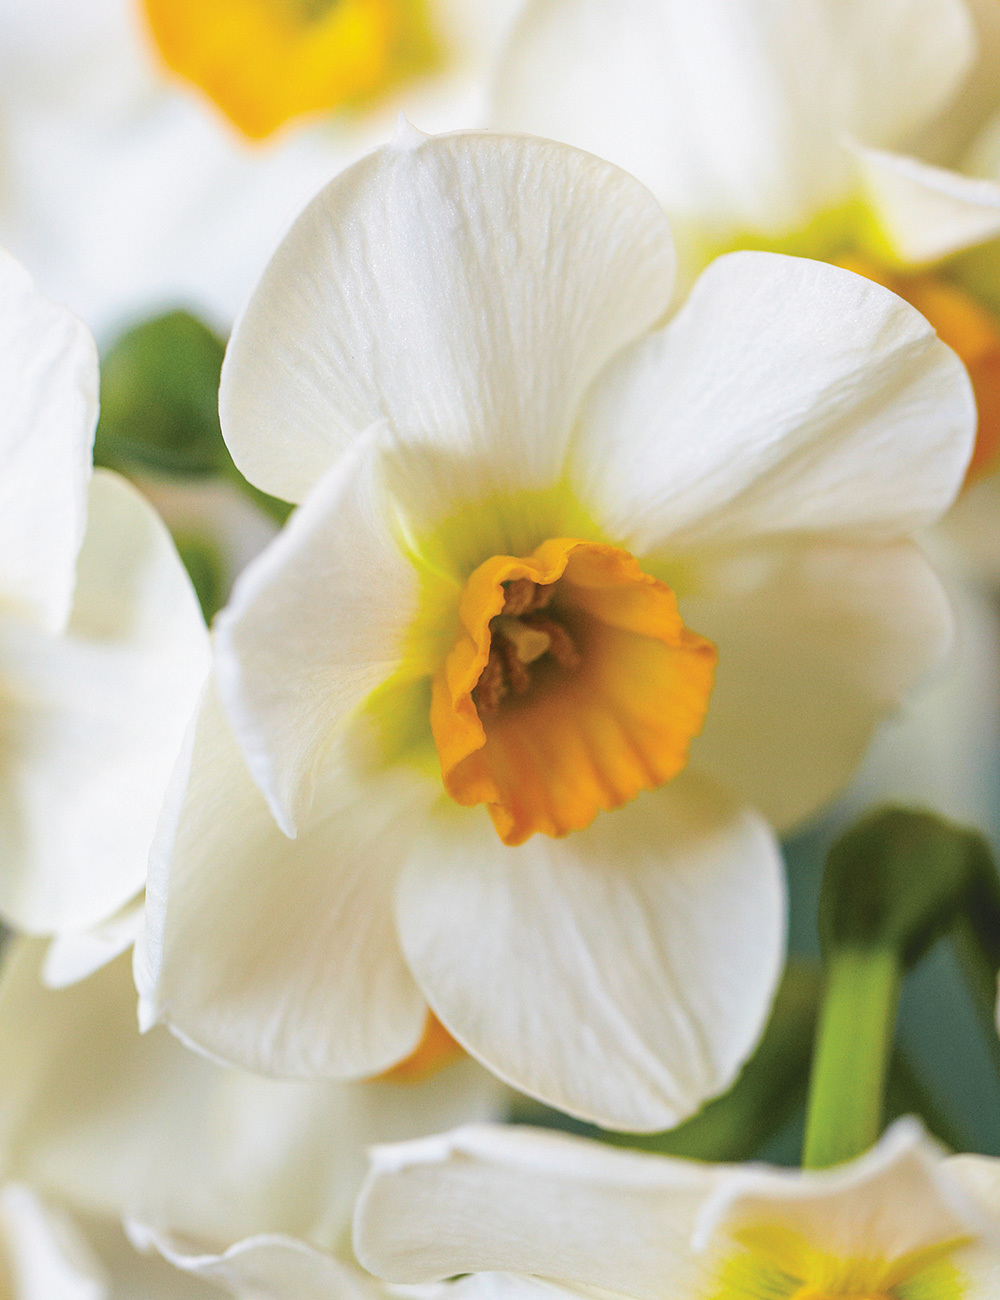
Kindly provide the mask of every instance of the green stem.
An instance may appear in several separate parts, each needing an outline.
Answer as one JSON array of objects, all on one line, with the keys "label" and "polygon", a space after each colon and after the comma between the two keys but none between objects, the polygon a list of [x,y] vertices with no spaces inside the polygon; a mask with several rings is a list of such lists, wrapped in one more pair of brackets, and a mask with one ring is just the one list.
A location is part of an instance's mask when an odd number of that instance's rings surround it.
[{"label": "green stem", "polygon": [[866,947],[852,945],[832,948],[826,964],[826,981],[811,1075],[803,1159],[805,1168],[824,1168],[855,1157],[876,1143],[881,1131],[886,1085],[902,978],[902,962],[890,946]]}]

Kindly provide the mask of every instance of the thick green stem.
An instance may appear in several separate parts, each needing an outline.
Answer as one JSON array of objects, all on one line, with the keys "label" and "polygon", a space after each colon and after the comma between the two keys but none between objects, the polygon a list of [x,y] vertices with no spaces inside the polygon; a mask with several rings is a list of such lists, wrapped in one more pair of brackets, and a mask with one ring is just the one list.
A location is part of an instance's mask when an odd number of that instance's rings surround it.
[{"label": "thick green stem", "polygon": [[881,1134],[885,1094],[902,978],[902,962],[892,947],[847,946],[832,949],[826,963],[826,981],[811,1075],[803,1159],[804,1168],[824,1168],[855,1157],[873,1145]]}]

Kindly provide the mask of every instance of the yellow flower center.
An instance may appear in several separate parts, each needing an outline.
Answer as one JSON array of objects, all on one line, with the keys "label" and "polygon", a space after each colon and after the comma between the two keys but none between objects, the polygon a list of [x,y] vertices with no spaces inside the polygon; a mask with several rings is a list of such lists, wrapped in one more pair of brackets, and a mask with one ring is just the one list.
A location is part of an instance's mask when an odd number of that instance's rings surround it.
[{"label": "yellow flower center", "polygon": [[711,1292],[710,1300],[965,1300],[968,1290],[965,1279],[951,1257],[969,1242],[965,1239],[949,1239],[892,1259],[841,1259],[816,1248],[799,1235],[777,1225],[748,1228],[736,1234],[744,1248],[726,1260],[722,1268],[719,1287]]},{"label": "yellow flower center", "polygon": [[672,589],[642,571],[631,554],[611,546],[572,539],[552,539],[526,557],[495,556],[479,566],[467,580],[459,602],[459,637],[432,682],[431,725],[446,790],[460,805],[486,804],[501,840],[516,846],[538,831],[557,837],[588,825],[599,810],[612,809],[676,776],[686,764],[690,743],[703,726],[714,677],[716,647],[684,627]]},{"label": "yellow flower center", "polygon": [[250,138],[264,138],[294,117],[381,98],[409,76],[425,71],[436,62],[437,49],[427,17],[426,0],[143,0],[151,34],[167,67],[205,92],[236,126]]},{"label": "yellow flower center", "polygon": [[975,394],[978,411],[977,439],[965,482],[972,482],[995,469],[1000,458],[1000,320],[962,288],[938,274],[928,273],[911,274],[888,270],[865,258],[852,255],[840,260],[839,264],[888,288],[913,305],[931,324],[944,342],[954,350],[968,370]]}]

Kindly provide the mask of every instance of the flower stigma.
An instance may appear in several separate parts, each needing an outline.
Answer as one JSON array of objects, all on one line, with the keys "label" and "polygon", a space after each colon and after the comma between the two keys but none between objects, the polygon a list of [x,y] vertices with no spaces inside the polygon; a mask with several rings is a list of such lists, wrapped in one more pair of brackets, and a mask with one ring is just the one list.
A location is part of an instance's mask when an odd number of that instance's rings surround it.
[{"label": "flower stigma", "polygon": [[558,537],[545,542],[528,557],[495,556],[480,564],[467,580],[459,601],[459,636],[432,681],[431,726],[446,790],[461,805],[485,804],[502,841],[517,846],[538,831],[557,837],[587,826],[599,811],[612,809],[676,776],[686,765],[690,743],[703,726],[714,679],[716,646],[684,627],[672,589],[643,572],[631,554],[610,545]]},{"label": "flower stigma", "polygon": [[263,139],[302,114],[352,107],[387,97],[399,84],[436,66],[440,52],[427,15],[426,0],[142,0],[150,32],[164,64],[180,77],[202,90],[241,132],[252,139]]}]

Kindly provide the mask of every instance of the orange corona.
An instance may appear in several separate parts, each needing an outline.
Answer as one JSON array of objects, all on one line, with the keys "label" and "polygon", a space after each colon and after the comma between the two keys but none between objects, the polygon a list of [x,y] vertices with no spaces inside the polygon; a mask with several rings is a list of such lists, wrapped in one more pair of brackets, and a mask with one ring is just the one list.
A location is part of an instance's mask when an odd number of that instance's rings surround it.
[{"label": "orange corona", "polygon": [[676,776],[685,767],[691,740],[702,728],[713,683],[716,647],[684,627],[672,589],[642,571],[631,554],[611,546],[572,539],[552,539],[526,557],[496,556],[479,566],[466,582],[459,608],[460,635],[433,683],[431,723],[446,790],[460,805],[486,804],[502,841],[516,846],[538,831],[557,837],[586,826],[600,810],[612,809]]}]

